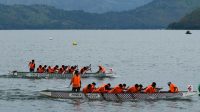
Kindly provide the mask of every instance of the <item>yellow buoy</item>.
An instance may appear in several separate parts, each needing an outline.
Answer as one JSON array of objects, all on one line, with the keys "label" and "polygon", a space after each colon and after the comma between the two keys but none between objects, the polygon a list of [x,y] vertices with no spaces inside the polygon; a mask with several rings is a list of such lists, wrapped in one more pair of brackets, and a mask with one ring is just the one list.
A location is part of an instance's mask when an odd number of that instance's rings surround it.
[{"label": "yellow buoy", "polygon": [[73,45],[77,45],[77,42],[75,41],[74,40]]}]

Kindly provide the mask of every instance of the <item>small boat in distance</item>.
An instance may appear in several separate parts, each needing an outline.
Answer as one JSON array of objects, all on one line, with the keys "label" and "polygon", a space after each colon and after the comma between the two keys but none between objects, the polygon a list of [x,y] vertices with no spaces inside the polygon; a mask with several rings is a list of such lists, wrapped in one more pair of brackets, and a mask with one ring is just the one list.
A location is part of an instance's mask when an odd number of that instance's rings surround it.
[{"label": "small boat in distance", "polygon": [[193,34],[189,31],[190,30],[186,31],[185,35],[186,34]]}]

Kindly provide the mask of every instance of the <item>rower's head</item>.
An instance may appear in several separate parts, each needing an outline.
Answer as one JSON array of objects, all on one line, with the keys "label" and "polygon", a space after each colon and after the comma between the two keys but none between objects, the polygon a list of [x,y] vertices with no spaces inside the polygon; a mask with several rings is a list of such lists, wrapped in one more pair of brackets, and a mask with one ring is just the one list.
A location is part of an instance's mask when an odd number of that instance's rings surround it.
[{"label": "rower's head", "polygon": [[140,86],[137,84],[135,84],[135,88],[138,88]]},{"label": "rower's head", "polygon": [[110,90],[110,87],[107,85],[105,85],[105,90]]},{"label": "rower's head", "polygon": [[95,82],[91,83],[95,86],[96,86],[96,83]]},{"label": "rower's head", "polygon": [[106,84],[110,87],[111,87],[111,84],[110,83]]},{"label": "rower's head", "polygon": [[124,82],[123,87],[126,87],[126,84]]},{"label": "rower's head", "polygon": [[54,67],[59,68],[59,66],[57,65]]},{"label": "rower's head", "polygon": [[168,86],[170,86],[171,82],[168,82]]},{"label": "rower's head", "polygon": [[42,68],[42,65],[39,65],[39,68]]},{"label": "rower's head", "polygon": [[154,87],[156,87],[156,83],[154,81],[152,84],[152,87],[156,88]]},{"label": "rower's head", "polygon": [[123,85],[121,84],[118,85],[120,86],[118,87],[123,88]]},{"label": "rower's head", "polygon": [[77,69],[75,72],[75,75],[79,75],[79,71]]},{"label": "rower's head", "polygon": [[87,88],[89,89],[93,86],[91,84],[88,84]]},{"label": "rower's head", "polygon": [[51,68],[51,66],[48,66],[48,68]]},{"label": "rower's head", "polygon": [[143,88],[143,85],[141,84],[138,86],[141,88]]},{"label": "rower's head", "polygon": [[62,64],[62,68],[65,68],[64,64],[63,66]]},{"label": "rower's head", "polygon": [[46,66],[48,65],[44,65],[44,68],[48,67]]},{"label": "rower's head", "polygon": [[33,63],[36,61],[32,60],[32,64]]}]

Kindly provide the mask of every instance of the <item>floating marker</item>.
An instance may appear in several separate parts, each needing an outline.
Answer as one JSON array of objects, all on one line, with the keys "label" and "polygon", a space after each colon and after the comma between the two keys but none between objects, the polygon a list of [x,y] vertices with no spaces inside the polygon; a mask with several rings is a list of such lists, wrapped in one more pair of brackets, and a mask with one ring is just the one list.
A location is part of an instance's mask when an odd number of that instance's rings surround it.
[{"label": "floating marker", "polygon": [[53,40],[53,37],[49,37],[49,40]]},{"label": "floating marker", "polygon": [[75,41],[74,40],[73,45],[77,45],[77,42]]}]

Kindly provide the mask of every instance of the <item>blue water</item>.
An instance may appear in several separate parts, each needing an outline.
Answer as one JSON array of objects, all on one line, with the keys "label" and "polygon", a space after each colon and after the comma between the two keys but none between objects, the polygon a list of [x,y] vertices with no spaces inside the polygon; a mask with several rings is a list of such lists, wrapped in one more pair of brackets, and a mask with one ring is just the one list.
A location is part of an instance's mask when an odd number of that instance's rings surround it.
[{"label": "blue water", "polygon": [[[92,70],[97,71],[99,63],[108,68],[112,68],[117,74],[118,78],[112,79],[105,79],[101,80],[92,78],[86,79],[82,79],[83,86],[94,81],[99,85],[109,82],[114,86],[119,83],[125,83],[128,85],[132,85],[136,83],[141,83],[146,86],[153,81],[157,82],[157,86],[165,88],[162,90],[168,90],[167,84],[168,80],[173,82],[182,90],[187,90],[187,85],[189,84],[193,85],[195,90],[200,82],[200,44],[199,31],[191,31],[193,35],[186,35],[185,31],[155,30],[73,30],[33,30],[5,31],[1,30],[0,33],[0,75],[4,75],[13,70],[24,71],[28,71],[28,63],[31,59],[35,59],[37,65],[41,64],[54,65],[77,65],[82,66],[92,64]],[[195,112],[200,112],[200,99],[197,95],[185,100],[167,100],[147,101],[125,102],[90,101],[80,100],[72,100],[52,99],[41,97],[39,91],[47,89],[64,90],[69,90],[67,87],[71,80],[59,80],[53,79],[49,80],[45,79],[40,80],[18,79],[0,78],[0,112],[9,112],[13,111],[18,112],[52,112],[75,111],[87,111],[91,112],[96,111],[106,111],[113,112],[120,111],[157,112],[163,111],[164,112],[174,111],[179,112],[186,112],[190,111]],[[79,44],[76,46],[71,45],[75,40]]]}]

